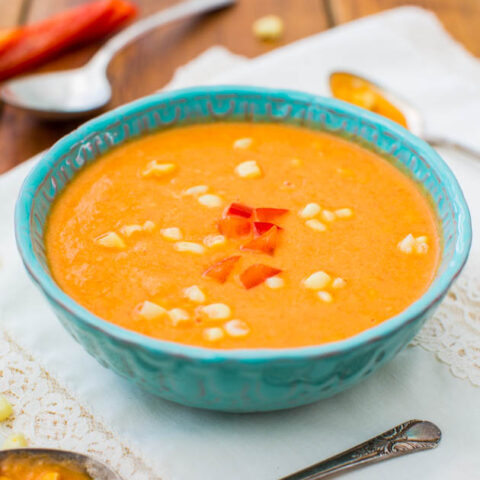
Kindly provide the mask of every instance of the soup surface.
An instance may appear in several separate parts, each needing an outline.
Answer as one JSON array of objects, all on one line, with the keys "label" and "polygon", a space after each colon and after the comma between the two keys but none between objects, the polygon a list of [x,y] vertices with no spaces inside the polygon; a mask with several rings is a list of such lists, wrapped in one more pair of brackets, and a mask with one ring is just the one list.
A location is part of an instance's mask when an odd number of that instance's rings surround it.
[{"label": "soup surface", "polygon": [[53,276],[63,290],[90,311],[112,323],[157,338],[194,345],[222,348],[290,347],[319,344],[344,339],[380,323],[405,309],[425,292],[434,277],[439,259],[439,238],[434,210],[413,181],[380,156],[338,137],[295,127],[267,124],[219,123],[178,128],[148,136],[114,149],[77,176],[53,206],[46,232],[47,254]]},{"label": "soup surface", "polygon": [[0,463],[0,480],[91,480],[91,477],[85,473],[76,466],[68,462],[57,463],[52,461],[47,457],[41,456],[31,456],[25,455],[23,456],[13,455],[8,457]]}]

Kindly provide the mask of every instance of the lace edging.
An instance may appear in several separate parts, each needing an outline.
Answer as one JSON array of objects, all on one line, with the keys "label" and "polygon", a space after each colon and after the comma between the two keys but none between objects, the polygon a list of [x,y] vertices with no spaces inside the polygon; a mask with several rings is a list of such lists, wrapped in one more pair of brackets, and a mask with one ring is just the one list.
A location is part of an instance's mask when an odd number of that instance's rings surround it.
[{"label": "lace edging", "polygon": [[418,345],[428,351],[433,352],[440,361],[448,365],[453,375],[462,379],[468,379],[474,386],[480,386],[480,279],[470,266],[460,277],[450,291],[433,317],[425,325],[413,341],[411,345]]},{"label": "lace edging", "polygon": [[54,378],[36,362],[34,358],[19,345],[4,331],[0,331],[0,357],[3,361],[0,367],[0,391],[14,404],[15,416],[0,424],[0,435],[5,437],[13,431],[19,431],[25,434],[27,438],[34,439],[34,444],[44,447],[63,448],[93,455],[108,464],[125,479],[138,480],[161,480],[146,463],[127,446],[116,438],[114,433],[97,420]]}]

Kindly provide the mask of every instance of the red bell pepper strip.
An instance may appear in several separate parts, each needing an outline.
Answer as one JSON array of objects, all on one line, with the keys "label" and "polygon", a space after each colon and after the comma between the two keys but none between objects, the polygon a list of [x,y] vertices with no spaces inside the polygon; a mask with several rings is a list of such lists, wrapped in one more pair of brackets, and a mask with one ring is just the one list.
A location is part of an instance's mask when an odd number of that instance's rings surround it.
[{"label": "red bell pepper strip", "polygon": [[22,28],[5,28],[0,30],[0,54],[9,48],[11,48],[21,36]]},{"label": "red bell pepper strip", "polygon": [[290,211],[288,209],[276,208],[256,208],[255,211],[256,217],[258,221],[267,222],[274,220],[279,217],[284,215]]},{"label": "red bell pepper strip", "polygon": [[240,217],[230,216],[219,220],[217,225],[220,233],[228,238],[236,238],[244,236],[249,235],[251,231],[251,222],[247,219]]},{"label": "red bell pepper strip", "polygon": [[277,245],[277,239],[279,228],[275,225],[274,225],[264,233],[258,237],[251,240],[245,244],[240,247],[241,250],[247,250],[265,253],[272,255]]},{"label": "red bell pepper strip", "polygon": [[100,25],[82,40],[82,44],[102,38],[117,30],[120,26],[136,16],[138,12],[137,6],[125,0],[111,0],[112,10],[107,18],[105,18],[101,25]]},{"label": "red bell pepper strip", "polygon": [[4,51],[0,56],[0,80],[19,74],[48,60],[71,47],[100,37],[108,33],[106,27],[116,29],[119,25],[119,21],[124,21],[136,13],[136,8],[126,0],[98,0],[68,10],[43,21],[29,25],[21,29],[20,36],[11,47]]},{"label": "red bell pepper strip", "polygon": [[253,208],[242,204],[236,203],[232,203],[227,209],[225,213],[225,216],[237,216],[247,218],[251,218],[253,214],[254,210]]},{"label": "red bell pepper strip", "polygon": [[228,257],[221,260],[212,265],[203,272],[203,276],[205,276],[216,280],[221,283],[225,283],[229,275],[240,258],[240,255],[234,255],[229,257]]},{"label": "red bell pepper strip", "polygon": [[262,283],[267,279],[280,273],[282,270],[277,268],[271,267],[267,265],[261,264],[254,264],[249,267],[244,271],[240,275],[240,280],[246,289],[249,289],[258,285]]}]

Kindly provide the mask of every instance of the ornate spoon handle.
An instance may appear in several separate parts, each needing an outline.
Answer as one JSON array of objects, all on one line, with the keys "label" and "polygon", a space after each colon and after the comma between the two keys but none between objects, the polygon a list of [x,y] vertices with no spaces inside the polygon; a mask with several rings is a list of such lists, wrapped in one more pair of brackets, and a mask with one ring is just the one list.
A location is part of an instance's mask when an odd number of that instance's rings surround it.
[{"label": "ornate spoon handle", "polygon": [[410,420],[384,433],[346,451],[291,475],[284,477],[279,480],[316,480],[326,478],[331,475],[339,473],[368,464],[419,451],[435,448],[441,440],[441,432],[437,426],[430,422],[418,420]]}]

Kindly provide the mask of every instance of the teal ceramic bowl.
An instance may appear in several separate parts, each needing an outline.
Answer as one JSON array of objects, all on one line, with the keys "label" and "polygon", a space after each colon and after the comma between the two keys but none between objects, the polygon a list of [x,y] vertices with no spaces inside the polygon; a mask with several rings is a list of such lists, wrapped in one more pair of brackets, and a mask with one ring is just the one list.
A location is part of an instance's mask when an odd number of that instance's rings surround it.
[{"label": "teal ceramic bowl", "polygon": [[[451,171],[433,149],[401,127],[379,116],[339,101],[293,91],[223,86],[195,88],[150,96],[107,113],[85,124],[55,144],[43,157],[26,179],[16,206],[16,231],[18,246],[28,273],[43,293],[64,326],[79,343],[102,364],[140,387],[166,399],[186,405],[215,410],[238,412],[266,411],[300,406],[337,394],[366,378],[405,347],[435,310],[466,261],[471,241],[471,228],[469,212],[461,190]],[[50,274],[44,248],[44,229],[52,203],[77,173],[109,150],[148,133],[187,124],[218,121],[274,122],[296,125],[344,136],[385,156],[409,174],[430,196],[437,213],[443,238],[441,263],[434,282],[424,295],[400,314],[376,327],[340,342],[300,348],[271,349],[217,350],[183,345],[154,339],[121,328],[96,317],[74,301],[57,286]]]}]

